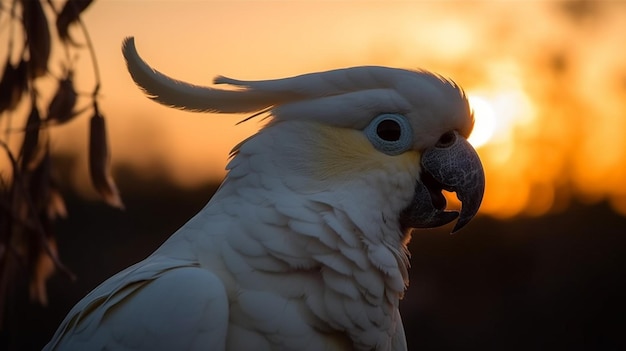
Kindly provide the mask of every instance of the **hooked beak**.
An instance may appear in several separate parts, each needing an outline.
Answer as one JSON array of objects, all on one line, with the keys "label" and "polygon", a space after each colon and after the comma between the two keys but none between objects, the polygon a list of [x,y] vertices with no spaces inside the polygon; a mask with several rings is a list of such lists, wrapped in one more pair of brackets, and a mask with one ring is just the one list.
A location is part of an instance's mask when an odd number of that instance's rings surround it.
[{"label": "hooked beak", "polygon": [[[465,138],[453,132],[447,142],[428,149],[423,153],[421,161],[422,171],[420,178],[417,182],[413,200],[409,207],[402,212],[401,219],[402,226],[406,228],[431,228],[441,226],[459,218],[452,231],[453,234],[466,225],[477,213],[482,201],[485,185],[484,171],[477,153]],[[462,205],[460,213],[456,211],[445,211],[446,201],[441,190],[455,192]]]}]

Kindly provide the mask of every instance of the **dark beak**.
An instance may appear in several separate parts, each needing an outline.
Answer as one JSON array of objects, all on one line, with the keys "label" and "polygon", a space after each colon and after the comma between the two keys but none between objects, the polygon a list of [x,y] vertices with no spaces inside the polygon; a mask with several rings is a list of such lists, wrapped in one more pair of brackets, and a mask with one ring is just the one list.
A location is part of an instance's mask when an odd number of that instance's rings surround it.
[{"label": "dark beak", "polygon": [[[441,226],[459,218],[451,233],[456,232],[466,225],[477,213],[483,198],[485,183],[484,171],[477,153],[466,139],[454,132],[450,136],[444,145],[440,142],[437,146],[428,149],[423,153],[421,161],[422,171],[420,178],[417,182],[413,201],[407,209],[401,214],[401,225],[406,228],[431,228]],[[455,192],[462,205],[460,213],[456,211],[445,211],[446,201],[441,190]]]}]

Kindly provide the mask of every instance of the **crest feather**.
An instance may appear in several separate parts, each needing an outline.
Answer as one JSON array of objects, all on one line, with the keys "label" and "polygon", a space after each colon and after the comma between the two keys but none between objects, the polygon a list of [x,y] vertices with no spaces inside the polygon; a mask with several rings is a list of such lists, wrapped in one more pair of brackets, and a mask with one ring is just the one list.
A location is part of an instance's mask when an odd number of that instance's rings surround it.
[{"label": "crest feather", "polygon": [[124,40],[122,49],[131,77],[140,88],[152,99],[166,106],[187,110],[201,112],[236,113],[247,113],[265,109],[284,100],[283,96],[266,92],[246,90],[224,90],[190,84],[169,77],[150,67],[138,54],[132,36]]},{"label": "crest feather", "polygon": [[171,78],[151,68],[137,53],[133,37],[124,39],[123,52],[130,73],[133,79],[151,99],[168,106],[191,111],[227,113],[241,113],[268,112],[278,120],[298,119],[313,120],[343,127],[362,128],[376,115],[382,113],[408,113],[424,108],[438,110],[437,116],[455,116],[464,120],[468,113],[467,101],[463,92],[454,82],[426,71],[414,71],[378,66],[363,66],[311,73],[280,79],[249,81],[219,76],[214,79],[214,84],[231,86],[235,89],[223,89],[194,85]]}]

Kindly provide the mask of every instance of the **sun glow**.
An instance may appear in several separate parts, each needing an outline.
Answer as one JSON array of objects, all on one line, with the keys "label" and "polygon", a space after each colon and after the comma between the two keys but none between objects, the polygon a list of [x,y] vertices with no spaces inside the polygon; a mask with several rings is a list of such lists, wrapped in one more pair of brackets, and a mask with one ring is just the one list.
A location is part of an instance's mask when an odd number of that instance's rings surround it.
[{"label": "sun glow", "polygon": [[479,147],[487,143],[493,137],[496,127],[496,122],[495,113],[493,108],[488,101],[488,100],[482,97],[474,95],[469,95],[468,99],[470,103],[470,107],[473,112],[475,120],[474,128],[468,140],[474,147]]}]

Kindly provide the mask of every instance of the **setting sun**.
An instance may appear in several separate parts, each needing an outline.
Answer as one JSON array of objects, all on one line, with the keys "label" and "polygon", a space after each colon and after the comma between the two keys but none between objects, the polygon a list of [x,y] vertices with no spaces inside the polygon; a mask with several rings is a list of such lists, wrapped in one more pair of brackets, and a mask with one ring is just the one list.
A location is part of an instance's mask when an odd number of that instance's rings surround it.
[{"label": "setting sun", "polygon": [[470,103],[470,107],[473,112],[475,120],[474,128],[468,140],[474,147],[479,147],[487,143],[494,134],[496,126],[496,120],[494,111],[487,99],[473,95],[468,95],[468,99]]}]

